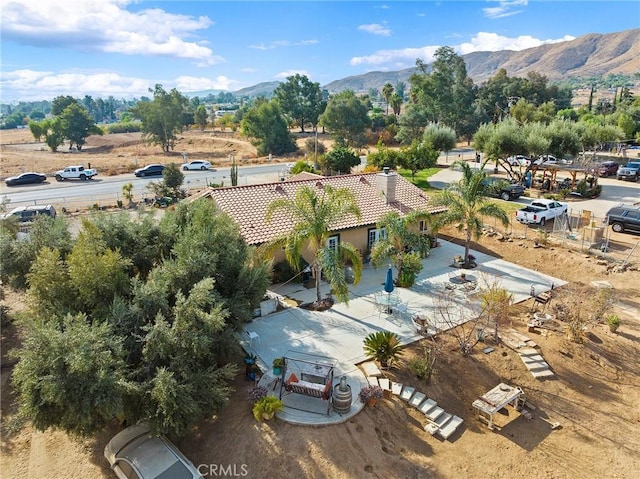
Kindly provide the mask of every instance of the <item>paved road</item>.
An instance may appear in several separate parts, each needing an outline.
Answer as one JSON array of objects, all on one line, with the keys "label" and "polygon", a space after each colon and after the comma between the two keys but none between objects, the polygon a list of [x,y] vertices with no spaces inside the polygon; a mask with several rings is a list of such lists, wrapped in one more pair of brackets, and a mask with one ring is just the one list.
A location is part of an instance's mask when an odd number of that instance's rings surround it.
[{"label": "paved road", "polygon": [[[6,197],[13,207],[28,204],[41,204],[45,203],[64,204],[70,204],[84,200],[88,203],[92,203],[104,198],[110,198],[112,202],[122,197],[122,187],[129,182],[134,185],[133,196],[139,198],[150,195],[146,188],[150,182],[158,181],[160,177],[138,178],[131,174],[125,174],[111,177],[98,175],[95,179],[84,181],[70,181],[58,182],[51,178],[46,182],[38,185],[27,185],[15,187],[0,186],[0,197]],[[238,185],[279,181],[280,176],[284,173],[287,164],[275,164],[239,167]],[[229,168],[220,168],[216,170],[202,171],[185,171],[185,187],[190,188],[204,187],[209,183],[223,183],[227,185],[231,185]]]}]

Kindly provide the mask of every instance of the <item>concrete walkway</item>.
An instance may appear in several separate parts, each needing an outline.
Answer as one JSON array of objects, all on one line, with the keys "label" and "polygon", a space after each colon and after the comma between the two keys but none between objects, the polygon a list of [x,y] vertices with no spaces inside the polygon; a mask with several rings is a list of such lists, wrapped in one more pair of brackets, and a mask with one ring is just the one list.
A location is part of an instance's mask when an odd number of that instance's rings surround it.
[{"label": "concrete walkway", "polygon": [[[443,331],[453,326],[437,319],[436,304],[440,295],[445,294],[452,298],[462,321],[463,311],[473,305],[473,293],[451,285],[462,270],[451,267],[453,257],[463,254],[462,246],[440,240],[440,246],[432,250],[430,257],[423,261],[424,266],[413,288],[395,288],[402,302],[408,303],[409,313],[400,318],[378,312],[375,306],[374,294],[383,290],[386,268],[366,268],[359,284],[351,286],[349,303],[337,303],[328,311],[314,312],[294,307],[259,318],[246,325],[244,334],[239,338],[243,347],[258,356],[258,363],[263,370],[270,371],[273,358],[285,356],[288,350],[329,357],[336,360],[334,384],[345,374],[352,389],[353,400],[350,414],[341,415],[333,412],[326,416],[326,401],[301,396],[295,399],[304,402],[303,406],[316,412],[306,412],[287,407],[277,417],[293,423],[315,425],[344,422],[361,410],[363,406],[358,399],[358,391],[368,383],[357,364],[365,360],[362,340],[372,332],[387,330],[397,333],[404,345],[423,338],[412,321],[412,316],[417,313],[430,319],[430,332]],[[538,293],[564,285],[565,281],[474,251],[478,267],[464,272],[480,285],[497,282],[513,294],[515,303],[530,298],[531,286]],[[273,292],[301,303],[313,302],[317,296],[315,288],[307,289],[299,282],[272,286]],[[329,284],[322,282],[322,298],[329,292]],[[249,340],[248,331],[258,333],[259,339]],[[279,394],[279,386],[272,392]]]}]

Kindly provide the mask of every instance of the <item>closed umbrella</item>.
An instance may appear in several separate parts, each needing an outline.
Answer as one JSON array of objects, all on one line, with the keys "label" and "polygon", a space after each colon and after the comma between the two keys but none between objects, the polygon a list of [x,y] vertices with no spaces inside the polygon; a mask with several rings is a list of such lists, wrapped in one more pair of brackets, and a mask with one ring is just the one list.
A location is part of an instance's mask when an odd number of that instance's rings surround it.
[{"label": "closed umbrella", "polygon": [[391,309],[391,303],[390,296],[394,289],[393,274],[391,266],[390,266],[387,271],[386,277],[384,285],[384,291],[388,293],[387,313],[389,313]]},{"label": "closed umbrella", "polygon": [[389,294],[394,291],[393,273],[391,267],[389,267],[387,271],[386,278],[384,285],[384,291],[388,293]]}]

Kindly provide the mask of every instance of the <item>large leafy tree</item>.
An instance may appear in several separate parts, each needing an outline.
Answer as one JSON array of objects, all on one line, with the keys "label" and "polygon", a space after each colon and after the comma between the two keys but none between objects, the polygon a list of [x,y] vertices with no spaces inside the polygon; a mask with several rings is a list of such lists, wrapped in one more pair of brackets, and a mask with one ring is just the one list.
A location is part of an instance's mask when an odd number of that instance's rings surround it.
[{"label": "large leafy tree", "polygon": [[411,102],[405,109],[403,113],[399,118],[398,122],[399,128],[395,139],[399,141],[404,145],[408,145],[422,138],[425,128],[428,123],[428,118],[426,110],[421,106]]},{"label": "large leafy tree", "polygon": [[499,204],[486,198],[483,183],[485,176],[484,171],[475,171],[465,162],[457,162],[453,164],[462,168],[462,179],[441,192],[439,196],[434,199],[434,203],[446,206],[448,210],[433,217],[432,226],[435,231],[445,226],[455,225],[458,230],[464,232],[464,265],[469,266],[469,251],[472,238],[479,239],[482,232],[483,216],[497,218],[506,228],[509,224],[509,217]]},{"label": "large leafy tree", "polygon": [[452,128],[442,125],[431,123],[425,127],[423,138],[424,141],[429,143],[438,151],[448,152],[456,146],[456,133]]},{"label": "large leafy tree", "polygon": [[426,257],[429,253],[430,242],[428,237],[418,232],[417,223],[421,220],[427,220],[431,217],[428,212],[414,210],[403,216],[396,212],[391,212],[384,215],[377,224],[377,228],[385,232],[372,248],[371,253],[371,259],[374,264],[381,265],[390,260],[395,264],[399,286],[408,287],[412,285],[422,266],[417,271],[411,270],[408,275],[404,269],[405,260],[408,256],[413,255],[422,258]]},{"label": "large leafy tree", "polygon": [[277,102],[260,99],[244,114],[241,125],[242,133],[246,136],[252,139],[252,143],[257,149],[260,155],[274,154],[278,155],[291,152],[296,150],[296,144],[288,129],[287,123]]},{"label": "large leafy tree", "polygon": [[274,93],[284,114],[294,120],[303,133],[305,130],[305,125],[310,124],[316,127],[320,115],[326,107],[326,102],[324,99],[319,83],[310,81],[306,75],[297,74],[289,77],[275,89]]},{"label": "large leafy tree", "polygon": [[77,103],[72,103],[64,109],[60,115],[61,124],[64,137],[70,141],[70,149],[74,143],[79,151],[86,142],[87,137],[93,134],[97,134],[102,135],[102,130],[95,124],[94,120],[85,108],[81,105]]},{"label": "large leafy tree", "polygon": [[361,279],[362,261],[359,253],[353,245],[347,242],[340,242],[335,250],[326,243],[331,235],[331,226],[346,216],[360,217],[360,212],[353,194],[350,190],[345,188],[335,189],[326,184],[321,192],[308,187],[299,188],[294,199],[279,198],[271,202],[267,208],[266,221],[271,222],[276,214],[286,216],[294,223],[291,231],[286,235],[276,239],[266,246],[270,250],[283,247],[286,259],[296,269],[300,270],[303,250],[307,248],[312,257],[310,263],[315,273],[317,303],[321,301],[320,281],[322,273],[329,282],[337,298],[342,301],[348,302],[348,287],[344,271],[345,262],[349,262],[353,268],[356,284]]},{"label": "large leafy tree", "polygon": [[207,124],[208,116],[206,106],[201,104],[199,104],[196,108],[194,115],[195,122],[201,129],[203,132]]},{"label": "large leafy tree", "polygon": [[134,116],[142,121],[142,129],[144,137],[149,143],[160,145],[164,152],[169,152],[175,145],[176,135],[182,128],[184,124],[184,114],[188,105],[188,99],[179,93],[175,88],[168,92],[159,84],[156,84],[154,89],[149,91],[153,93],[153,101],[140,101],[131,111]]},{"label": "large leafy tree", "polygon": [[365,131],[370,125],[370,121],[368,115],[368,108],[366,102],[362,99],[357,97],[353,91],[349,90],[345,90],[335,95],[330,98],[326,109],[320,118],[320,123],[328,129],[332,137],[338,146],[355,147],[361,147],[365,142]]},{"label": "large leafy tree", "polygon": [[414,141],[411,145],[401,148],[400,155],[398,155],[398,163],[401,167],[411,171],[412,180],[414,179],[417,172],[424,169],[435,167],[440,153],[440,150],[433,147],[431,143],[426,141]]},{"label": "large leafy tree", "polygon": [[99,431],[112,418],[121,417],[124,408],[123,396],[128,386],[121,338],[113,334],[111,325],[105,322],[91,324],[83,314],[65,316],[61,324],[51,321],[33,321],[29,325],[24,343],[19,352],[20,360],[16,366],[12,377],[20,397],[19,414],[31,420],[36,429],[43,430],[52,427],[83,435]]},{"label": "large leafy tree", "polygon": [[[80,433],[87,433],[103,427],[113,416],[133,422],[144,419],[149,421],[155,431],[182,435],[197,421],[216,413],[229,396],[228,383],[235,370],[227,365],[238,347],[234,334],[260,301],[268,283],[268,266],[253,256],[252,251],[242,240],[236,226],[209,201],[199,200],[167,212],[158,225],[151,221],[142,223],[153,230],[137,235],[134,226],[125,226],[125,215],[117,223],[85,221],[71,252],[65,258],[57,248],[42,248],[29,275],[29,310],[25,317],[25,351],[19,351],[20,393],[23,414],[42,429],[52,426]],[[118,226],[107,235],[103,233],[113,224]],[[150,267],[148,274],[139,274]]]},{"label": "large leafy tree", "polygon": [[342,147],[337,147],[332,150],[323,157],[323,166],[329,170],[349,174],[352,168],[359,165],[361,161],[358,155],[356,155],[354,151],[348,148]]}]

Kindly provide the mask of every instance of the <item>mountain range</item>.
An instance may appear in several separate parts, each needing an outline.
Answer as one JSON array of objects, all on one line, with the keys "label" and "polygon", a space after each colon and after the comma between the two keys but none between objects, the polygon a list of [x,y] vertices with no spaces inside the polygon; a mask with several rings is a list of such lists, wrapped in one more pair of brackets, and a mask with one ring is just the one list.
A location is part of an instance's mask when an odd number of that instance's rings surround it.
[{"label": "mountain range", "polygon": [[[519,51],[474,52],[461,56],[465,62],[468,74],[476,84],[481,84],[494,75],[499,69],[504,68],[510,77],[525,77],[530,72],[536,72],[547,77],[551,83],[570,78],[585,78],[618,73],[632,75],[640,72],[640,28],[605,34],[592,33],[564,42],[544,45]],[[331,82],[321,87],[332,93],[348,89],[358,92],[366,92],[373,88],[379,90],[388,82],[395,86],[399,81],[408,84],[409,77],[417,71],[416,67],[397,71],[377,71],[348,77]],[[280,83],[279,81],[260,83],[256,85],[232,92],[236,96],[270,96]],[[207,96],[212,91],[190,93],[189,96]]]}]

